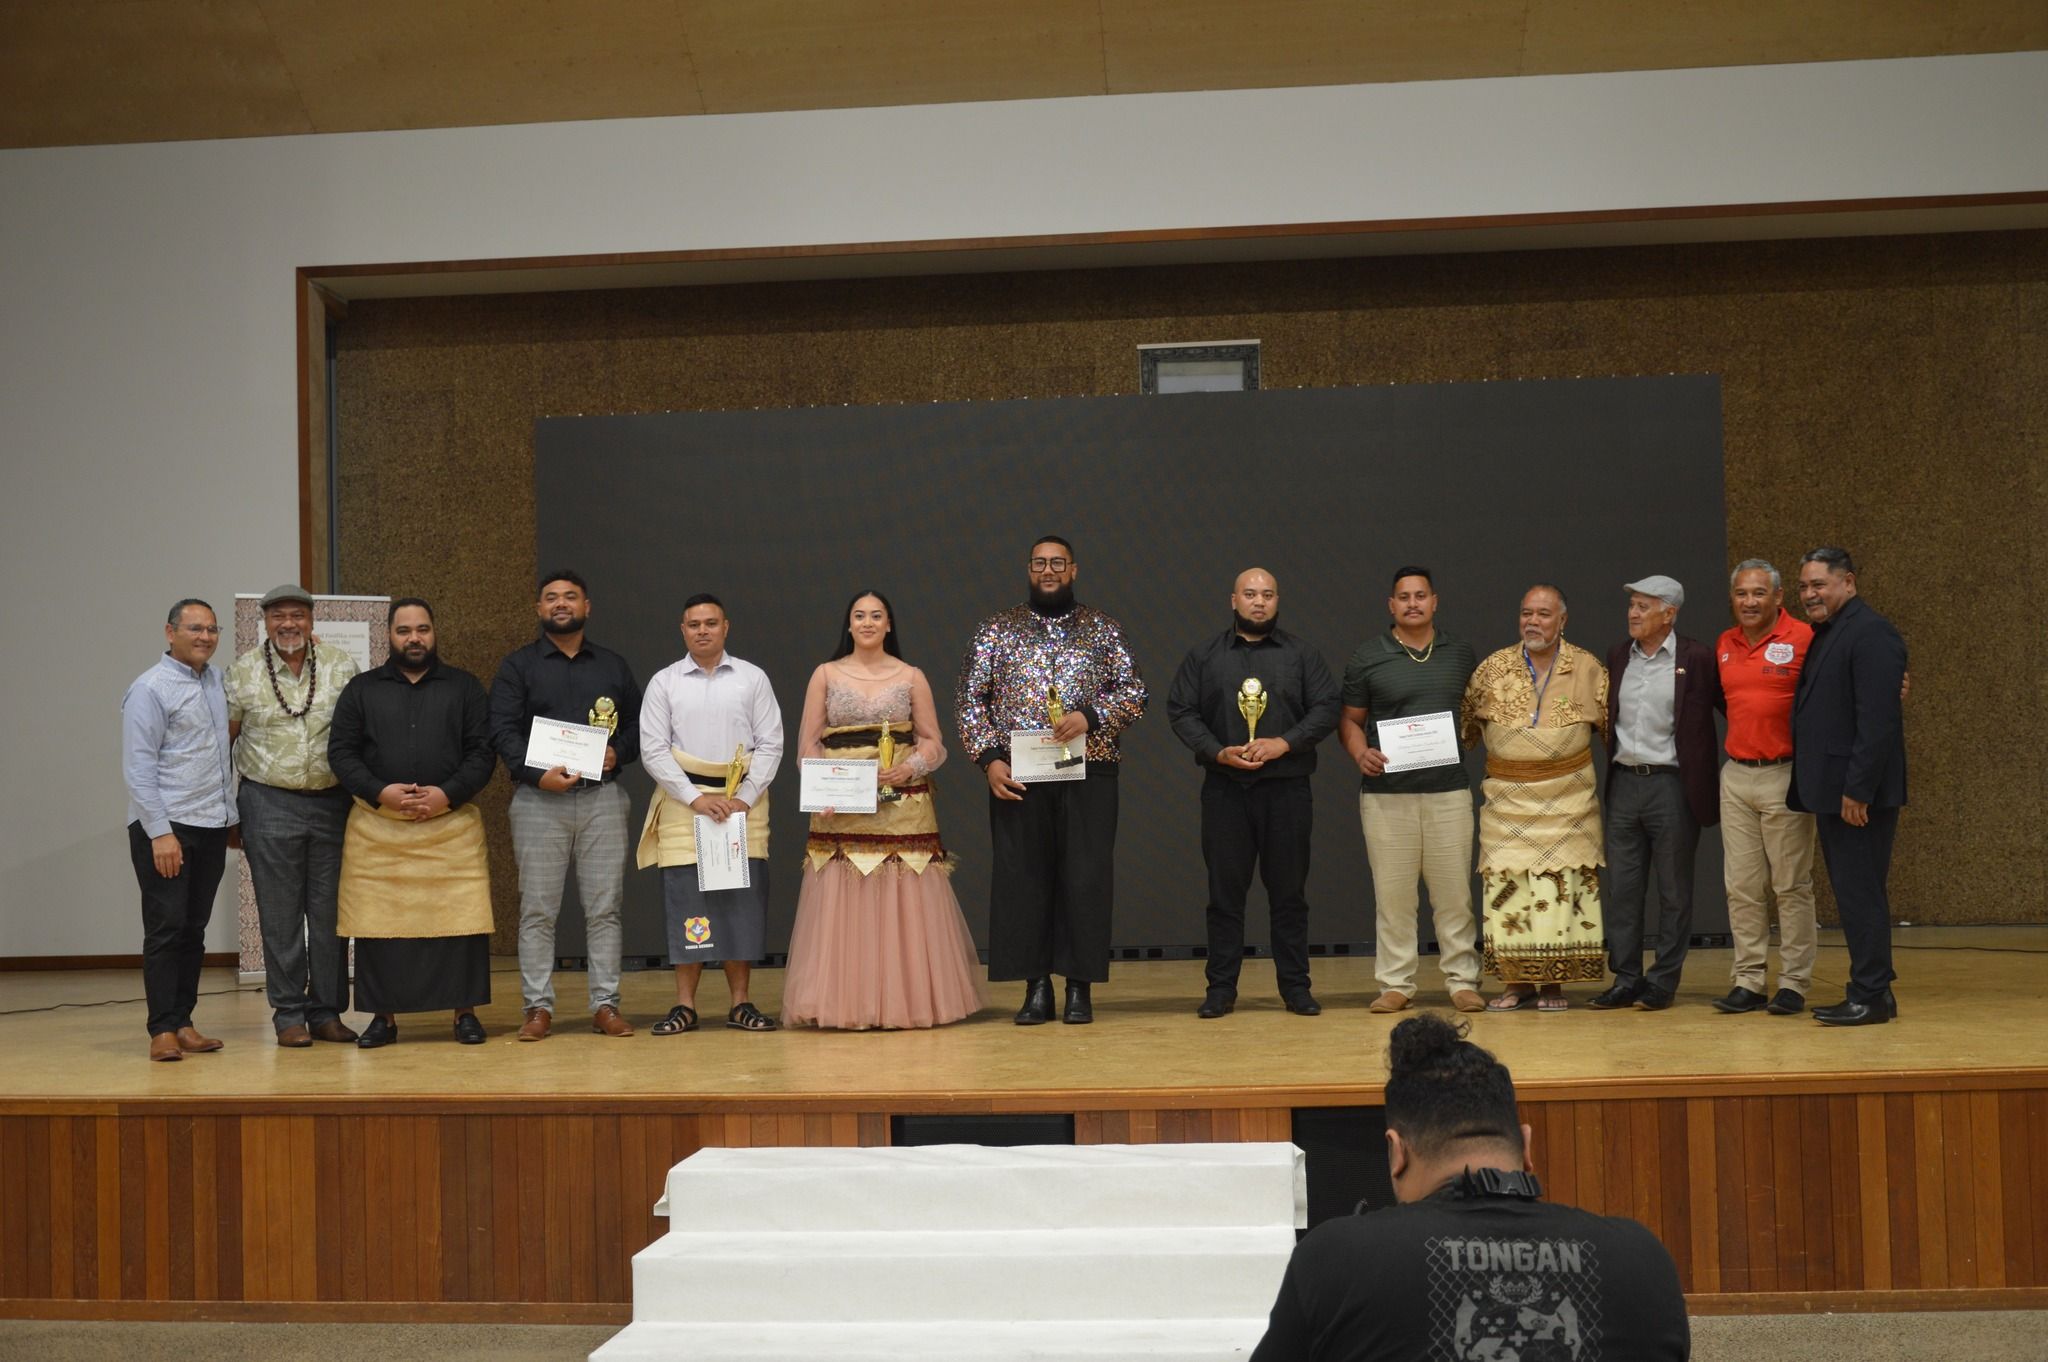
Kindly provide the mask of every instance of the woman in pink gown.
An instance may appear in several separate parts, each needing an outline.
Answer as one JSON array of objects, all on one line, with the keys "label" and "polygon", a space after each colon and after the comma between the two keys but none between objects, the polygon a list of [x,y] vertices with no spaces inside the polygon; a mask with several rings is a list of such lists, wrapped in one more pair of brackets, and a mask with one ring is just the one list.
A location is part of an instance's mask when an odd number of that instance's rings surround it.
[{"label": "woman in pink gown", "polygon": [[891,607],[879,593],[865,592],[848,605],[845,631],[833,659],[817,667],[808,685],[797,751],[803,757],[876,758],[885,724],[895,747],[895,761],[879,779],[896,794],[873,814],[813,813],[784,987],[782,1018],[786,1024],[848,1029],[932,1027],[969,1016],[983,1005],[979,958],[949,881],[951,867],[939,838],[929,776],[946,759],[931,690],[923,672],[900,660]]}]

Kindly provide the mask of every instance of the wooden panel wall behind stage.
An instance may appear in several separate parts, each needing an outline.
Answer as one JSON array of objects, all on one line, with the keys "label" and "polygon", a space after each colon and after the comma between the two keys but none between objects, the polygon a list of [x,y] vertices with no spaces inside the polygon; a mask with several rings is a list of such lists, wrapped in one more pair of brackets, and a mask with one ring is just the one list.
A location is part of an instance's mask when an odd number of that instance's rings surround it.
[{"label": "wooden panel wall behind stage", "polygon": [[[256,1317],[303,1318],[302,1303],[356,1304],[361,1318],[420,1318],[451,1302],[558,1311],[629,1301],[631,1255],[667,1228],[650,1210],[671,1164],[706,1145],[883,1145],[890,1130],[886,1113],[505,1110],[490,1104],[398,1115],[293,1106],[279,1112],[37,1115],[25,1102],[0,1119],[0,1314],[177,1313],[179,1302],[244,1302]],[[1793,1307],[2043,1303],[2048,1274],[2048,1087],[1820,1095],[1657,1097],[1527,1102],[1538,1170],[1552,1199],[1641,1220],[1662,1237],[1704,1308]],[[1083,1110],[1076,1123],[1081,1142],[1164,1142],[1289,1138],[1286,1108]]]},{"label": "wooden panel wall behind stage", "polygon": [[[356,302],[337,330],[341,591],[425,595],[438,603],[449,659],[485,676],[533,630],[532,421],[561,414],[1080,396],[1135,391],[1137,343],[1259,337],[1268,388],[1713,371],[1723,377],[1729,561],[1764,555],[1786,568],[1815,543],[1847,543],[1860,557],[1864,594],[1901,626],[1912,648],[1912,807],[1901,827],[1892,882],[1897,916],[1920,923],[2041,921],[2035,868],[2048,861],[2048,767],[2033,755],[2048,743],[2048,598],[2013,586],[2040,576],[2039,525],[2048,522],[2048,463],[2037,456],[2048,413],[2048,232],[2037,231],[942,277]],[[487,795],[501,950],[510,950],[517,909],[502,777]],[[1478,638],[1511,636],[1513,602],[1448,601],[1451,619]],[[1720,582],[1693,583],[1683,628],[1710,641],[1727,623]],[[1572,471],[1537,470],[1533,510],[1571,530]],[[1361,634],[1380,620],[1376,590],[1359,600]],[[1582,603],[1580,612],[1622,609],[1615,600]],[[1335,659],[1353,640],[1322,640]]]}]

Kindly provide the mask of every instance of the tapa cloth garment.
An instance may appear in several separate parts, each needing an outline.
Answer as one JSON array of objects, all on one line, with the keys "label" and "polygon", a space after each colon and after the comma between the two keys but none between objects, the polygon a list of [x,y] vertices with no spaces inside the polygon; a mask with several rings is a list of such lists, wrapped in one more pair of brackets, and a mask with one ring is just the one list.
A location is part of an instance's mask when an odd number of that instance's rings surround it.
[{"label": "tapa cloth garment", "polygon": [[[636,866],[643,869],[653,866],[695,866],[697,858],[693,810],[657,788],[650,803],[636,851]],[[747,853],[750,860],[767,859],[769,846],[770,792],[764,788],[758,803],[747,810]],[[671,756],[688,775],[725,778],[730,762],[714,762],[671,748]],[[742,776],[751,767],[751,752],[741,755]],[[712,787],[706,787],[706,793],[718,793]]]},{"label": "tapa cloth garment", "polygon": [[491,933],[493,924],[483,813],[474,803],[468,803],[422,822],[357,800],[349,815],[338,895],[337,935],[344,938],[425,938]]}]

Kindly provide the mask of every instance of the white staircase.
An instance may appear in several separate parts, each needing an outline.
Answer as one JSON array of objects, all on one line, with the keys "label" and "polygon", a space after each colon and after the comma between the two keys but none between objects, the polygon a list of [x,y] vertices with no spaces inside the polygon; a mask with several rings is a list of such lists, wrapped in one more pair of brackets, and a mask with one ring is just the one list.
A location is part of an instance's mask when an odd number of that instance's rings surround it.
[{"label": "white staircase", "polygon": [[1128,1359],[1132,1362],[1211,1362],[1247,1356],[1260,1337],[1306,1208],[1302,1156],[1291,1144],[704,1150],[672,1168],[661,1205],[674,1228],[634,1258],[634,1322],[593,1355],[593,1362],[670,1358],[702,1362],[1027,1362]]}]

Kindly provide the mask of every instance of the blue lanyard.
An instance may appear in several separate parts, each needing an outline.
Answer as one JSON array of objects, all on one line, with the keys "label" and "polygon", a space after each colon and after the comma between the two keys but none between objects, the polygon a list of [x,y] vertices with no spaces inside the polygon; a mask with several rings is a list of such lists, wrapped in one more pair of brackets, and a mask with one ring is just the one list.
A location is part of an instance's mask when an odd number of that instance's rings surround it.
[{"label": "blue lanyard", "polygon": [[1536,671],[1525,646],[1521,652],[1536,695],[1536,700],[1529,725],[1532,729],[1537,727],[1544,699],[1557,669],[1562,643],[1560,639],[1558,647],[1558,651],[1554,651],[1551,665],[1544,677],[1540,688],[1536,688]]}]

